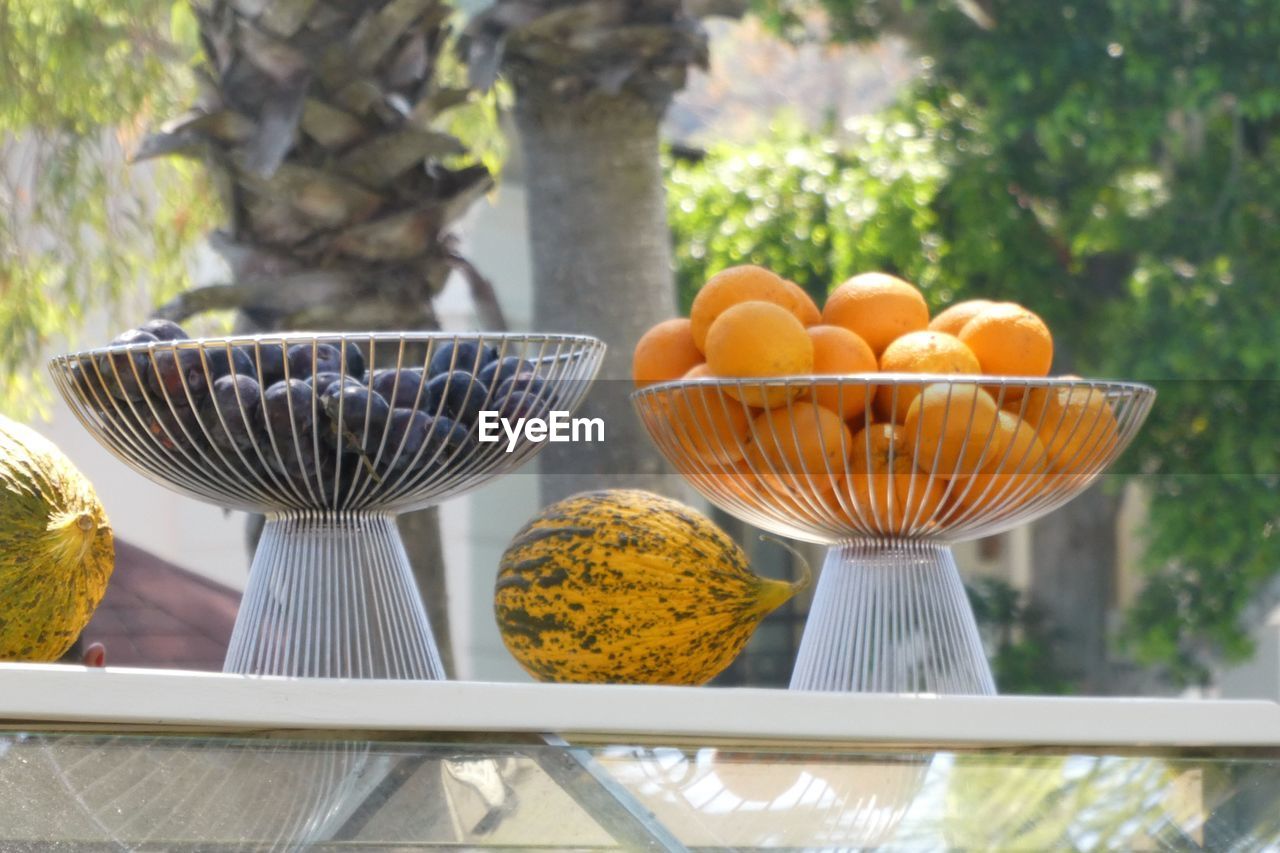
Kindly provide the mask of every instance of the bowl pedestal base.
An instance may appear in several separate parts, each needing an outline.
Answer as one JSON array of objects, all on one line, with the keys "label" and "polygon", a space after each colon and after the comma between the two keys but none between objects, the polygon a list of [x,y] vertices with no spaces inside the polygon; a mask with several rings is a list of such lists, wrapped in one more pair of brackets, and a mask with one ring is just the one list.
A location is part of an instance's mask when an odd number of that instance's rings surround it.
[{"label": "bowl pedestal base", "polygon": [[834,545],[828,551],[814,595],[790,685],[796,690],[995,695],[995,685],[973,614],[949,546],[926,542],[861,540]]},{"label": "bowl pedestal base", "polygon": [[225,660],[223,672],[302,677],[406,679],[434,680],[446,677],[393,514],[301,511],[268,516],[257,548]]}]

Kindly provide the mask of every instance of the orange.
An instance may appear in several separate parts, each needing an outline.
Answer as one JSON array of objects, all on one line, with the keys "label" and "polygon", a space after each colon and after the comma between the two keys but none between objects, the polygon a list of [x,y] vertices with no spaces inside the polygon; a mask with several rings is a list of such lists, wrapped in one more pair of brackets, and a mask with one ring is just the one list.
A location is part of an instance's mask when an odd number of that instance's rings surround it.
[{"label": "orange", "polygon": [[1103,390],[1084,384],[1044,389],[1033,389],[1027,394],[1023,418],[1036,429],[1047,453],[1049,466],[1056,472],[1081,472],[1095,469],[1112,455],[1119,437],[1119,428]]},{"label": "orange", "polygon": [[[740,482],[740,488],[745,495],[741,499],[757,512],[770,519],[782,519],[792,524],[798,519],[802,524],[821,516],[822,501],[830,492],[830,484],[823,490],[817,476],[813,478],[814,487],[806,486],[803,491],[788,490],[778,482],[767,482],[761,478],[752,475]],[[741,465],[758,465],[758,462],[745,462]]]},{"label": "orange", "polygon": [[999,411],[997,427],[1001,434],[997,441],[1004,449],[1000,454],[989,456],[975,476],[955,478],[953,489],[958,503],[964,507],[985,506],[1007,510],[1023,504],[1038,493],[1047,464],[1045,448],[1033,426],[1013,413],[1006,411]]},{"label": "orange", "polygon": [[[885,350],[878,361],[881,372],[915,373],[978,374],[982,372],[976,356],[958,338],[946,333],[926,330],[906,334],[893,341]],[[883,384],[876,390],[875,411],[881,418],[902,424],[909,406],[920,392],[920,386]]]},{"label": "orange", "polygon": [[[814,358],[813,373],[840,375],[874,373],[877,369],[877,361],[869,345],[853,332],[839,326],[815,325],[807,330],[813,346]],[[837,384],[817,385],[812,393],[813,400],[820,405],[837,412],[846,420],[861,414],[865,407],[869,383],[851,381]]]},{"label": "orange", "polygon": [[753,440],[746,456],[762,482],[775,491],[801,496],[830,491],[836,477],[845,472],[844,459],[850,447],[851,433],[837,413],[809,401],[798,401],[761,414],[751,426]]},{"label": "orange", "polygon": [[[707,365],[715,376],[726,378],[765,378],[811,373],[814,365],[813,347],[807,332],[798,319],[785,308],[771,302],[747,301],[728,307],[713,323],[706,339]],[[746,383],[742,386],[725,386],[726,393],[750,405],[770,407],[778,405],[804,390],[803,384],[767,387]]]},{"label": "orange", "polygon": [[[1060,384],[1049,387],[1033,387],[1025,395],[1025,399],[1017,399],[1005,401],[1002,406],[1007,410],[1020,415],[1039,430],[1047,419],[1060,417],[1062,413],[1061,407],[1057,405],[1058,397],[1067,390],[1069,386]],[[1081,376],[1068,374],[1057,378],[1079,382],[1084,382]]]},{"label": "orange", "polygon": [[990,394],[977,385],[954,383],[928,384],[909,407],[903,426],[906,442],[914,450],[916,463],[920,468],[947,479],[977,473],[986,460],[1003,451],[1001,431],[997,429],[999,410]]},{"label": "orange", "polygon": [[789,280],[784,280],[784,284],[791,295],[793,301],[791,309],[804,326],[809,327],[815,326],[821,322],[822,316],[815,302],[805,290],[798,284]]},{"label": "orange", "polygon": [[714,497],[717,501],[729,504],[739,512],[761,514],[773,519],[778,516],[777,497],[769,493],[746,461],[739,461],[725,466],[720,470],[701,472],[690,478],[696,487]]},{"label": "orange", "polygon": [[877,356],[895,339],[909,332],[926,329],[929,322],[928,308],[919,290],[907,282],[888,274],[873,272],[854,276],[831,292],[824,307],[822,319],[824,323],[844,327],[857,334],[865,340]]},{"label": "orange", "polygon": [[945,484],[938,478],[932,478],[916,469],[903,427],[887,424],[873,424],[853,436],[849,463],[850,473],[828,502],[840,517],[852,521],[856,526],[882,534],[898,534],[918,532],[934,518],[942,502]]},{"label": "orange", "polygon": [[753,507],[761,506],[760,496],[762,492],[757,478],[746,462],[739,461],[725,466],[724,471],[707,473],[696,478],[700,485],[708,489],[718,498],[734,501]]},{"label": "orange", "polygon": [[1043,422],[1049,415],[1048,408],[1051,398],[1055,399],[1060,388],[1030,388],[1022,395],[1007,398],[999,401],[1001,408],[1025,419],[1035,428],[1039,430]]},{"label": "orange", "polygon": [[[771,477],[766,481],[769,472],[758,447],[749,444],[745,459],[729,467],[722,474],[709,474],[693,480],[703,487],[711,489],[718,497],[735,503],[749,512],[757,513],[771,519],[812,519],[815,514],[814,506],[829,490],[823,492],[821,479],[815,474],[811,480],[816,489],[811,487],[800,493],[788,491],[782,477]],[[800,481],[808,486],[807,480],[801,476]]]},{"label": "orange", "polygon": [[674,318],[659,323],[648,330],[639,340],[634,350],[632,366],[633,380],[638,389],[654,383],[681,378],[692,368],[704,360],[692,337],[690,320],[682,318]]},{"label": "orange", "polygon": [[792,311],[796,302],[793,293],[788,289],[784,280],[770,271],[759,266],[743,265],[725,269],[711,277],[696,295],[692,303],[690,313],[691,333],[695,344],[700,351],[706,353],[706,341],[711,325],[727,308],[748,301],[763,301],[775,304]]},{"label": "orange", "polygon": [[[718,466],[730,464],[743,458],[744,447],[750,431],[751,410],[715,385],[689,387],[670,393],[666,400],[665,412],[674,435],[692,461],[689,467],[695,470],[718,470]],[[699,364],[686,373],[684,379],[710,378],[712,374],[706,364]]]},{"label": "orange", "polygon": [[1016,303],[1005,302],[996,304],[980,312],[966,323],[958,336],[976,355],[984,373],[1009,376],[1032,376],[1039,377],[1048,375],[1053,358],[1053,341],[1049,329],[1037,315]]},{"label": "orange", "polygon": [[933,317],[928,327],[931,330],[938,331],[957,336],[964,325],[977,314],[995,304],[991,300],[975,299],[960,302],[952,305]]}]

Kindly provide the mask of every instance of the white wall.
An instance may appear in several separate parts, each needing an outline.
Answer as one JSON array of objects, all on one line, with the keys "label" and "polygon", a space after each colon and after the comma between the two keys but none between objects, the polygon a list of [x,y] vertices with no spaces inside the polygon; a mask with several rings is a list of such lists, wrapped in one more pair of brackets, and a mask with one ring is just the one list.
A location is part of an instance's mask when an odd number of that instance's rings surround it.
[{"label": "white wall", "polygon": [[1276,607],[1271,613],[1268,619],[1254,632],[1253,639],[1256,645],[1255,653],[1252,659],[1237,666],[1225,668],[1219,678],[1217,695],[1226,699],[1266,699],[1280,702],[1280,607]]}]

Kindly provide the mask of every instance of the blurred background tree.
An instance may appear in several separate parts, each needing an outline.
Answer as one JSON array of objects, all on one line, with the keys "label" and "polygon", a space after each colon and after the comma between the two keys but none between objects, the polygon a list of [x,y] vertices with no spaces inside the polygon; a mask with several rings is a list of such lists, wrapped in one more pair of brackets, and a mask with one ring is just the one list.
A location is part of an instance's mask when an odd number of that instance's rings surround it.
[{"label": "blurred background tree", "polygon": [[[1056,371],[1153,381],[1161,397],[1122,473],[1137,474],[1151,501],[1145,527],[1147,583],[1127,616],[1121,636],[1139,662],[1161,665],[1176,683],[1207,683],[1215,667],[1250,653],[1249,630],[1278,600],[1280,485],[1277,442],[1280,407],[1271,379],[1280,367],[1271,312],[1280,229],[1276,206],[1280,119],[1280,20],[1270,2],[1140,3],[1100,0],[1051,5],[1008,2],[889,2],[826,0],[828,35],[838,38],[906,37],[921,59],[922,73],[897,105],[875,119],[808,135],[783,127],[774,137],[746,147],[711,146],[704,161],[673,166],[670,210],[676,231],[683,302],[711,270],[746,260],[766,263],[820,295],[853,272],[879,267],[920,282],[934,307],[977,295],[1021,301],[1043,315],[1057,334]],[[1093,693],[1132,689],[1131,669],[1112,659],[1102,605],[1112,597],[1117,489],[1096,489],[1036,527],[1032,597],[1065,632],[1060,647],[1079,671],[1078,687]],[[758,10],[783,31],[811,38],[807,3],[759,1]]]},{"label": "blurred background tree", "polygon": [[189,55],[171,35],[171,3],[164,0],[8,0],[0,6],[0,411],[22,418],[44,410],[50,398],[42,369],[33,374],[32,366],[50,341],[74,339],[89,312],[107,305],[124,310],[172,296],[186,279],[187,252],[216,213],[201,186],[200,171],[180,163],[130,171],[124,160],[147,122],[174,109],[190,86],[182,61]]}]

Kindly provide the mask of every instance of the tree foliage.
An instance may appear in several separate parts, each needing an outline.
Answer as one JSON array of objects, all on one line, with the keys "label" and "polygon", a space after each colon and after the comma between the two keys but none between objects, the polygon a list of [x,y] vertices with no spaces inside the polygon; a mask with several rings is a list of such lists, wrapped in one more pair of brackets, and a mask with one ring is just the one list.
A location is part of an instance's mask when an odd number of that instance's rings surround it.
[{"label": "tree foliage", "polygon": [[[674,165],[671,204],[686,289],[720,266],[747,258],[767,263],[818,292],[852,271],[882,267],[921,282],[934,306],[977,295],[1023,301],[1047,318],[1059,344],[1056,370],[1156,382],[1161,393],[1151,418],[1120,470],[1141,477],[1152,497],[1146,529],[1148,584],[1130,613],[1124,636],[1139,659],[1165,665],[1180,680],[1204,681],[1217,662],[1247,655],[1249,618],[1272,602],[1280,567],[1280,442],[1280,398],[1270,380],[1280,369],[1280,349],[1274,342],[1275,271],[1280,253],[1280,11],[1272,0],[1188,3],[1084,0],[1066,4],[926,0],[902,5],[870,0],[826,0],[831,23],[842,37],[867,38],[891,31],[911,38],[924,71],[899,106],[837,138],[787,132],[744,149],[713,148],[702,165]],[[760,0],[761,11],[785,29],[805,3]]]},{"label": "tree foliage", "polygon": [[922,115],[918,124],[897,121],[898,115],[892,112],[851,125],[856,144],[807,131],[788,119],[778,123],[773,136],[750,145],[714,144],[705,159],[694,162],[677,160],[669,163],[669,219],[674,232],[680,306],[686,314],[697,289],[716,271],[734,263],[759,263],[799,283],[821,303],[830,287],[858,271],[890,268],[918,283],[938,299],[946,300],[950,294],[938,281],[942,247],[937,241],[936,218],[932,205],[946,173],[938,155],[937,128]]},{"label": "tree foliage", "polygon": [[186,278],[185,253],[214,213],[207,193],[202,192],[197,169],[164,165],[131,172],[124,162],[148,116],[168,111],[184,91],[183,50],[169,37],[173,6],[162,0],[9,0],[0,6],[0,295],[0,410],[29,416],[47,403],[47,384],[35,362],[50,341],[72,339],[91,308],[166,296]]}]

